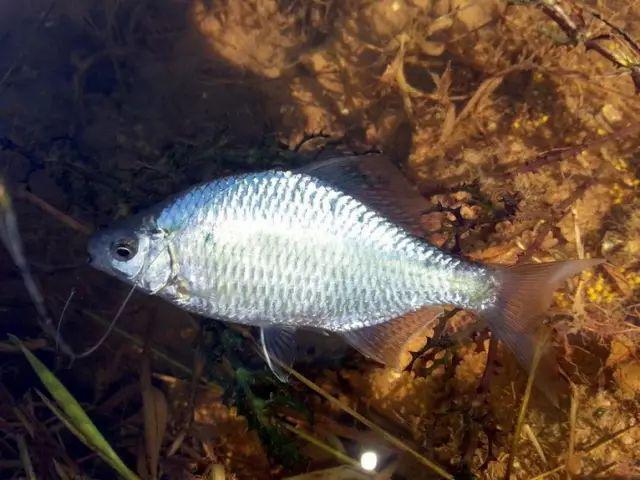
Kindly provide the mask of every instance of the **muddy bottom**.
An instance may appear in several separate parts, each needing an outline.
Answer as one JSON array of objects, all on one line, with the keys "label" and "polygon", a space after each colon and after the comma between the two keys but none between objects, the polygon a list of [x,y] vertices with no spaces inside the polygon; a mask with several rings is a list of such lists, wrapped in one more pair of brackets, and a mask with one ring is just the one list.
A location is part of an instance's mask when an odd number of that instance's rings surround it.
[{"label": "muddy bottom", "polygon": [[[537,478],[639,479],[640,285],[640,55],[640,4],[634,0],[555,4],[490,0],[299,1],[111,0],[0,2],[0,176],[13,204],[28,265],[65,343],[80,353],[99,341],[130,289],[124,283],[87,267],[86,241],[93,230],[152,205],[193,184],[227,175],[276,167],[294,168],[330,154],[382,152],[424,196],[421,236],[442,249],[483,263],[506,264],[603,257],[607,263],[570,280],[556,294],[544,322],[568,385],[558,407],[534,387],[521,423],[516,427],[529,375],[471,314],[459,312],[415,338],[399,354],[404,370],[381,367],[330,336],[303,338],[296,367],[315,388],[293,376],[287,384],[276,381],[260,357],[254,331],[191,315],[157,298],[134,292],[109,337],[94,353],[72,362],[42,330],[22,277],[7,251],[0,248],[0,477],[5,478],[116,478],[117,472],[96,453],[96,445],[69,429],[63,409],[7,334],[14,334],[52,371],[84,409],[134,479],[326,479]],[[364,452],[377,455],[376,477],[357,468]],[[365,415],[368,426],[348,412]]]}]

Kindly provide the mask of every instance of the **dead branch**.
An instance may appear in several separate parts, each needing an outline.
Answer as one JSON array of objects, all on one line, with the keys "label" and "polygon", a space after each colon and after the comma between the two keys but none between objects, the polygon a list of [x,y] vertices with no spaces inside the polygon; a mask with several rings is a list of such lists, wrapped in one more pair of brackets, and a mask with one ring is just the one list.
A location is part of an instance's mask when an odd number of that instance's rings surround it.
[{"label": "dead branch", "polygon": [[[632,37],[621,28],[608,21],[598,12],[586,6],[578,6],[570,0],[509,0],[510,5],[532,4],[538,7],[563,30],[573,45],[583,44],[587,50],[593,50],[597,52],[616,66],[629,72],[635,87],[636,93],[640,94],[640,46]],[[611,32],[590,37],[588,30],[587,14],[596,19],[609,29]]]}]

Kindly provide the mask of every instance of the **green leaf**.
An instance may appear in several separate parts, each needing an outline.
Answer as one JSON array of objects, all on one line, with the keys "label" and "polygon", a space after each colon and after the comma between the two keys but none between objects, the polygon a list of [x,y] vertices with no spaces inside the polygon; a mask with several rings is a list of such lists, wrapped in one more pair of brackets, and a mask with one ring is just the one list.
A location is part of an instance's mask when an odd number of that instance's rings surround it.
[{"label": "green leaf", "polygon": [[108,463],[119,475],[127,480],[140,480],[138,476],[127,467],[100,432],[77,401],[51,371],[14,336],[10,335],[10,339],[19,347],[48,391],[58,404],[62,411],[54,407],[51,403],[47,402],[49,407],[78,438]]},{"label": "green leaf", "polygon": [[[85,437],[81,432],[77,430],[69,418],[57,407],[42,393],[36,389],[36,392],[44,403],[65,426],[84,444],[89,448],[95,451],[97,455],[101,458],[115,470],[119,472],[120,465],[116,461],[114,464],[114,459],[107,456],[102,452],[98,450],[92,445],[90,440]],[[124,474],[120,473],[124,478],[128,478]],[[134,478],[139,478],[134,475]]]}]

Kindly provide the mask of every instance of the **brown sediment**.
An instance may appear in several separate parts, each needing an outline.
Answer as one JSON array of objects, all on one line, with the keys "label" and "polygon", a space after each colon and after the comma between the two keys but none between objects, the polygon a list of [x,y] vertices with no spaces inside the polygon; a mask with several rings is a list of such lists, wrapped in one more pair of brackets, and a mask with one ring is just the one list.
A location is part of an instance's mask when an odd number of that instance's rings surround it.
[{"label": "brown sediment", "polygon": [[[90,229],[151,204],[191,184],[229,173],[302,163],[322,147],[362,152],[381,148],[425,194],[424,236],[434,244],[482,262],[507,264],[605,256],[608,265],[571,281],[558,291],[546,321],[553,331],[550,341],[573,384],[574,417],[568,403],[558,411],[532,391],[511,479],[605,476],[628,479],[640,475],[635,460],[638,440],[638,349],[640,329],[640,159],[637,45],[640,34],[640,6],[635,2],[609,0],[588,6],[565,1],[512,4],[498,0],[348,0],[341,2],[271,0],[122,2],[84,1],[36,2],[4,2],[0,10],[0,172],[21,194],[12,198],[25,254],[54,319],[74,287],[77,291],[65,315],[64,338],[80,352],[98,338],[105,327],[92,319],[109,319],[127,288],[89,269],[67,267],[84,260],[86,236]],[[243,338],[248,332],[200,320],[152,298],[135,295],[114,335],[96,354],[55,373],[81,401],[128,466],[170,477],[283,478],[356,460],[364,448],[377,449],[395,478],[434,478],[418,457],[390,444],[299,383],[276,385]],[[504,478],[513,439],[511,434],[528,376],[499,344],[488,354],[488,335],[468,312],[454,312],[429,341],[417,339],[410,349],[417,352],[403,373],[377,367],[353,353],[331,360],[345,349],[321,350],[302,355],[304,376],[450,474],[470,473],[481,479]],[[85,448],[74,443],[31,392],[37,385],[11,344],[0,349],[3,365],[0,416],[12,437],[0,443],[2,476],[23,475],[29,459],[38,479],[52,465],[69,478],[89,471],[108,479],[112,472]],[[27,339],[50,368],[57,365],[15,268],[4,250],[0,252],[0,321],[4,329]],[[161,405],[159,389],[169,404],[163,440],[144,436],[163,416],[144,415],[142,405]],[[139,364],[146,344],[151,362],[141,389]],[[282,426],[283,422],[325,445],[318,448]],[[192,356],[195,345],[203,352],[204,367]]]}]

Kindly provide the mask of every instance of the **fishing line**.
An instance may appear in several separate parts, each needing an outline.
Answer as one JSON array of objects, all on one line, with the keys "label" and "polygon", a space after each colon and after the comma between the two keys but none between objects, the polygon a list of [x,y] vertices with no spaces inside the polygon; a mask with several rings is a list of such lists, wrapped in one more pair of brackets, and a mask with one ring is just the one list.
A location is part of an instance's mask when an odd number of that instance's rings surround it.
[{"label": "fishing line", "polygon": [[62,338],[61,331],[64,317],[72,299],[76,292],[75,288],[72,288],[59,317],[57,326],[56,330],[55,343],[56,351],[59,351],[60,341],[58,341]]},{"label": "fishing line", "polygon": [[98,342],[84,352],[80,354],[76,355],[76,358],[83,358],[91,354],[99,348],[106,340],[111,333],[116,324],[117,321],[121,315],[138,284],[134,284],[129,291],[123,302],[121,304],[117,312],[103,335],[98,341]]},{"label": "fishing line", "polygon": [[[135,277],[131,288],[124,299],[115,315],[111,321],[107,329],[100,339],[94,345],[84,352],[76,356],[75,358],[83,358],[95,352],[106,340],[110,335],[134,292],[137,287],[149,268],[159,259],[161,254],[164,250],[162,249],[157,253],[153,259],[149,262],[150,245],[139,273]],[[170,236],[166,236],[166,241],[165,248],[169,248]]]}]

